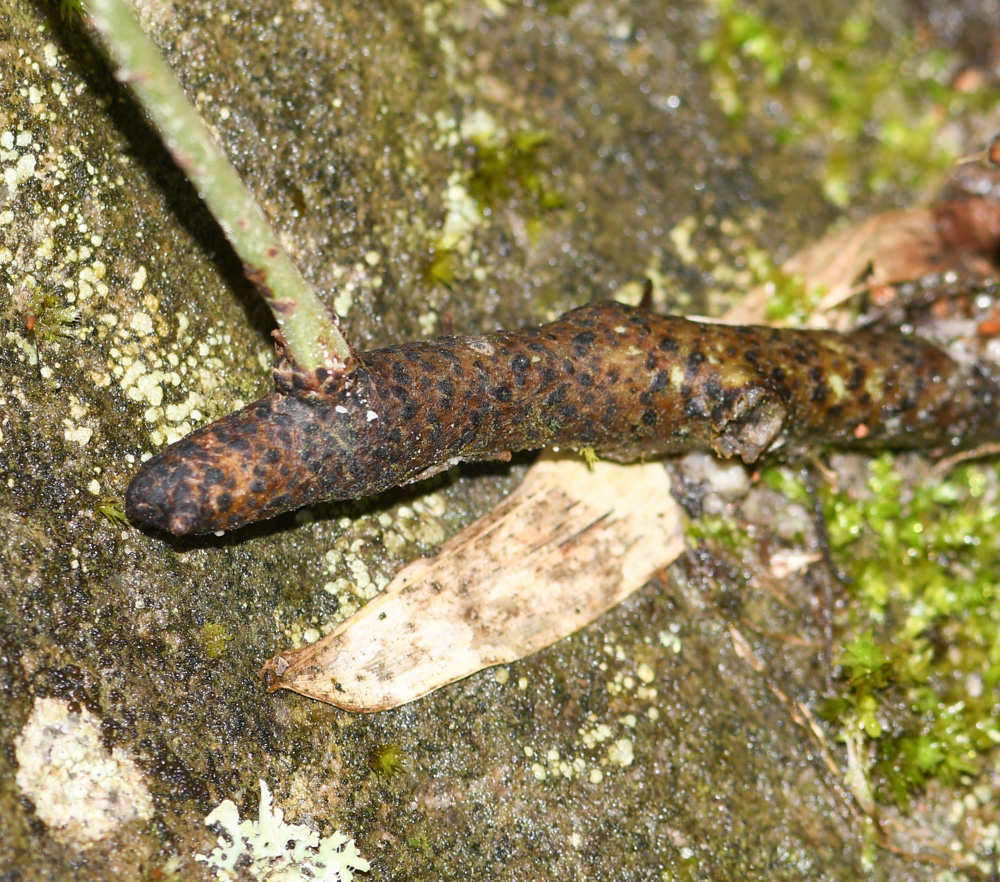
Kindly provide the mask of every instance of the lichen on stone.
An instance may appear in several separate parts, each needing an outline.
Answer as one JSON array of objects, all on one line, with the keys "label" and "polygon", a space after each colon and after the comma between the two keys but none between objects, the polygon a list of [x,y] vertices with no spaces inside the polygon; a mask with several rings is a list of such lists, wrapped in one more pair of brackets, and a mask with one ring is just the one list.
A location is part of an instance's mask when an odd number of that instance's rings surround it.
[{"label": "lichen on stone", "polygon": [[352,882],[355,871],[368,872],[370,863],[361,856],[353,839],[338,831],[324,838],[305,824],[290,824],[284,821],[284,810],[275,807],[267,784],[260,779],[261,796],[258,821],[240,820],[238,808],[233,801],[226,799],[204,819],[207,826],[218,825],[222,831],[212,852],[207,855],[196,854],[196,859],[212,869],[219,880],[249,878],[270,882],[292,882],[311,879],[320,882]]},{"label": "lichen on stone", "polygon": [[109,751],[103,742],[99,718],[86,709],[75,710],[66,702],[53,698],[37,698],[27,721],[15,743],[18,771],[15,779],[21,791],[32,800],[37,815],[56,838],[79,847],[107,838],[130,821],[149,819],[153,813],[152,799],[141,771],[126,750],[116,747]]}]

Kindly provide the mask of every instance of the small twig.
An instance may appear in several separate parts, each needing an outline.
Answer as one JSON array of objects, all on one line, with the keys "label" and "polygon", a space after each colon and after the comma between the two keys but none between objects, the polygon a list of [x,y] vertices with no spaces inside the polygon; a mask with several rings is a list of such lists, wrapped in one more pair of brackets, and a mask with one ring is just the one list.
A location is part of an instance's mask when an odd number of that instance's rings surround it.
[{"label": "small twig", "polygon": [[88,0],[92,20],[105,41],[106,49],[118,65],[117,79],[130,84],[159,131],[168,150],[194,186],[244,264],[248,276],[270,308],[293,359],[304,369],[335,368],[347,361],[351,349],[327,308],[305,281],[277,239],[266,216],[219,147],[207,125],[188,100],[176,79],[123,0]]},{"label": "small twig", "polygon": [[932,469],[933,474],[940,479],[945,478],[955,467],[963,462],[1000,453],[1000,442],[989,442],[980,445],[970,450],[962,451],[951,456],[941,459]]},{"label": "small twig", "polygon": [[833,624],[835,602],[834,585],[842,586],[849,580],[846,574],[838,567],[833,558],[822,502],[818,490],[818,478],[821,474],[821,467],[815,459],[812,464],[804,466],[801,472],[811,503],[817,541],[824,565],[820,574],[819,599],[819,619],[822,631],[824,647],[823,651],[827,693],[833,693],[833,643],[834,639]]}]

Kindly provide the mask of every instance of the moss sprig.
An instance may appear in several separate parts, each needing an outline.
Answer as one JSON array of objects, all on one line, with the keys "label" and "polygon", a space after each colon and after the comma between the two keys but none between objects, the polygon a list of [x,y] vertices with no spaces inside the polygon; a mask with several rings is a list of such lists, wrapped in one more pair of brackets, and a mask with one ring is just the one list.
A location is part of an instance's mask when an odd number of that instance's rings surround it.
[{"label": "moss sprig", "polygon": [[1000,710],[993,697],[1000,678],[1000,566],[995,554],[1000,540],[1000,466],[968,465],[956,469],[947,480],[909,488],[891,455],[885,454],[870,462],[867,495],[824,491],[824,505],[835,555],[849,573],[855,629],[844,640],[838,662],[841,672],[840,689],[823,707],[824,718],[846,730],[862,730],[869,773],[877,800],[905,805],[911,793],[936,780],[948,786],[964,775],[976,774],[985,753],[1000,744]]}]

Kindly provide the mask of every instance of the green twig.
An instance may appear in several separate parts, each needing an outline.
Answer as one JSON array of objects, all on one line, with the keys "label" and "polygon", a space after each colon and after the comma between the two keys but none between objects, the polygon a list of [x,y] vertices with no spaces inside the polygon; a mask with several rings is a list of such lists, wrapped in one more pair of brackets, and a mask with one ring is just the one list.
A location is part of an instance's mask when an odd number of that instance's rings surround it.
[{"label": "green twig", "polygon": [[302,368],[335,367],[347,359],[351,348],[323,303],[307,284],[279,242],[263,212],[217,144],[208,127],[186,97],[176,79],[123,0],[88,0],[88,8],[112,58],[120,65],[116,75],[120,81],[129,83],[156,125],[168,150],[197,190],[243,262],[248,276],[268,305],[286,341],[292,357]]}]

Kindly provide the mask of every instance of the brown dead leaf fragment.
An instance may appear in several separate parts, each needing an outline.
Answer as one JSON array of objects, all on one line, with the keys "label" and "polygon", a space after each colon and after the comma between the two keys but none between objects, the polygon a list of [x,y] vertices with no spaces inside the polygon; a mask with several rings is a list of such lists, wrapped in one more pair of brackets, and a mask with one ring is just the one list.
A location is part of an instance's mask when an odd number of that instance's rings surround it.
[{"label": "brown dead leaf fragment", "polygon": [[522,658],[546,647],[586,625],[631,594],[681,553],[684,542],[678,507],[670,494],[670,481],[661,463],[621,466],[600,462],[591,469],[579,460],[557,459],[546,454],[529,472],[524,482],[497,508],[446,543],[435,558],[415,560],[401,570],[383,592],[324,639],[306,648],[277,654],[258,672],[271,692],[283,687],[353,712],[373,712],[399,706],[482,669]]},{"label": "brown dead leaf fragment", "polygon": [[971,166],[960,166],[933,207],[935,225],[943,247],[944,256],[950,260],[949,268],[959,269],[971,274],[985,276],[994,274],[1000,262],[1000,169]]},{"label": "brown dead leaf fragment", "polygon": [[[955,270],[974,276],[992,276],[1000,264],[1000,170],[971,165],[958,167],[932,207],[888,211],[829,234],[793,255],[781,268],[789,277],[800,277],[808,290],[822,290],[823,296],[808,324],[813,327],[831,327],[828,314],[862,291],[914,280],[929,274]],[[750,293],[744,302],[731,311],[728,320],[739,324],[764,322],[769,293],[765,285]]]}]

